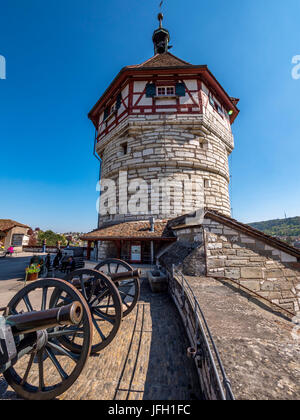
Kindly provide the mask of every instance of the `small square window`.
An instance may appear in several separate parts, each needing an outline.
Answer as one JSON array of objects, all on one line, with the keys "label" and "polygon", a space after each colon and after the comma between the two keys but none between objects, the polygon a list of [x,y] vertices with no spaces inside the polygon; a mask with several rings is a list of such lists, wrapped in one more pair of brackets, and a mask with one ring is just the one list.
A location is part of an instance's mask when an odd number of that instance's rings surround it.
[{"label": "small square window", "polygon": [[207,179],[204,179],[204,188],[210,188],[211,186],[211,180]]},{"label": "small square window", "polygon": [[157,90],[157,96],[174,96],[175,94],[175,88],[171,86],[167,87],[158,87]]},{"label": "small square window", "polygon": [[123,155],[127,155],[128,151],[128,144],[127,142],[122,144],[121,143],[122,153]]}]

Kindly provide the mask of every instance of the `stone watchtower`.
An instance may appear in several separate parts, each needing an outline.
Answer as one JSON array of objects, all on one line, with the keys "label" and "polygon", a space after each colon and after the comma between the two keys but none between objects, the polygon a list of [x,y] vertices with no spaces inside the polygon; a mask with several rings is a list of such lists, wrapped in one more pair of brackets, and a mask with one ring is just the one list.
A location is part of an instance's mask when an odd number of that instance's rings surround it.
[{"label": "stone watchtower", "polygon": [[[95,151],[102,160],[101,181],[107,192],[102,192],[102,209],[99,219],[99,228],[131,221],[149,220],[151,216],[158,220],[169,219],[193,211],[201,206],[209,208],[230,216],[231,210],[229,195],[229,173],[228,158],[234,147],[231,125],[239,113],[237,106],[238,100],[229,96],[215,78],[206,65],[193,65],[169,53],[170,34],[162,25],[163,15],[159,14],[159,28],[153,33],[154,56],[142,64],[124,67],[110,85],[88,115],[96,129]],[[189,182],[189,190],[184,189]]]}]

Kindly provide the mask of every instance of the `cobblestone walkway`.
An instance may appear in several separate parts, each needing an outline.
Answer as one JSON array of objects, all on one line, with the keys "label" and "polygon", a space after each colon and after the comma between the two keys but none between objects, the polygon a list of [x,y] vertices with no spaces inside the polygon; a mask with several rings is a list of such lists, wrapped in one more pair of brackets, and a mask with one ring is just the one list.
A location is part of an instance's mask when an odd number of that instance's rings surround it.
[{"label": "cobblestone walkway", "polygon": [[[186,357],[186,350],[189,345],[180,318],[174,305],[168,295],[156,295],[152,294],[147,282],[143,281],[140,301],[133,313],[123,321],[121,329],[114,341],[98,355],[91,357],[83,373],[70,390],[59,398],[74,400],[82,399],[87,400],[97,399],[102,400],[188,400],[197,398],[199,388],[198,379],[193,362]],[[16,395],[10,390],[0,374],[0,399],[15,399]]]}]

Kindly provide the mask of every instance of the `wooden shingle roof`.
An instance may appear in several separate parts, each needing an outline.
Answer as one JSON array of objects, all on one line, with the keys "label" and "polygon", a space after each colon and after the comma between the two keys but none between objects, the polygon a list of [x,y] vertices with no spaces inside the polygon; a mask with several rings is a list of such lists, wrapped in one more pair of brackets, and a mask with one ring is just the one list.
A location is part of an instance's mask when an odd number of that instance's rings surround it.
[{"label": "wooden shingle roof", "polygon": [[10,219],[0,219],[0,231],[6,232],[15,227],[22,227],[27,228],[29,229],[30,227],[26,225],[20,223]]},{"label": "wooden shingle roof", "polygon": [[191,64],[183,60],[168,52],[161,54],[157,54],[146,61],[139,65],[128,66],[127,68],[133,69],[136,68],[148,68],[169,67],[177,67],[188,66],[188,67],[192,66]]},{"label": "wooden shingle roof", "polygon": [[81,239],[85,241],[106,240],[172,240],[176,239],[174,234],[167,228],[168,220],[161,220],[155,222],[155,227],[154,232],[151,232],[150,225],[150,221],[141,221],[127,222],[110,226],[95,230],[82,236]]}]

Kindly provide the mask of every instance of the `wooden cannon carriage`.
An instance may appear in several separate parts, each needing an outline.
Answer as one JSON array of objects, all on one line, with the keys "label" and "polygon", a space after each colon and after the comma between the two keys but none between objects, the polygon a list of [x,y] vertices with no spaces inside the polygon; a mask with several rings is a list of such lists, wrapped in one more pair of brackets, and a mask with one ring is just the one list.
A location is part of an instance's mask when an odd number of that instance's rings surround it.
[{"label": "wooden cannon carriage", "polygon": [[6,308],[1,308],[5,315],[0,318],[0,369],[9,385],[23,398],[34,400],[54,399],[69,389],[80,375],[91,353],[97,353],[110,344],[119,330],[123,318],[133,310],[139,299],[140,287],[139,279],[141,274],[139,270],[134,271],[131,266],[120,260],[106,260],[93,270],[81,269],[67,275],[64,280],[47,278],[30,284],[17,293]]}]

